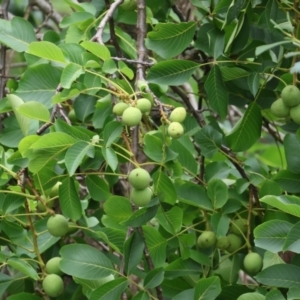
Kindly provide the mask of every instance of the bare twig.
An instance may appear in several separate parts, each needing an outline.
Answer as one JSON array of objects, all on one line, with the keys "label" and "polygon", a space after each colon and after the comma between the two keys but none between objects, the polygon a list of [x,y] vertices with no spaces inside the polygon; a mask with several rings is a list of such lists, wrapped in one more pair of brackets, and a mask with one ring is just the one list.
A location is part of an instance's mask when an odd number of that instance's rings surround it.
[{"label": "bare twig", "polygon": [[146,61],[135,60],[119,57],[110,57],[114,60],[119,61],[124,61],[128,63],[135,64],[139,64],[144,65],[148,67],[155,65],[153,61],[148,61],[150,60]]},{"label": "bare twig", "polygon": [[29,5],[32,6],[36,6],[46,15],[50,15],[50,17],[58,26],[61,21],[62,19],[62,17],[59,13],[54,10],[53,9],[52,5],[49,1],[45,0],[30,0]]},{"label": "bare twig", "polygon": [[112,18],[113,14],[117,8],[118,6],[122,4],[124,0],[117,0],[113,2],[107,11],[105,16],[104,17],[101,21],[97,29],[97,30],[96,34],[92,37],[91,41],[98,41],[98,43],[103,44],[104,44],[103,41],[102,36],[104,29],[110,18]]}]

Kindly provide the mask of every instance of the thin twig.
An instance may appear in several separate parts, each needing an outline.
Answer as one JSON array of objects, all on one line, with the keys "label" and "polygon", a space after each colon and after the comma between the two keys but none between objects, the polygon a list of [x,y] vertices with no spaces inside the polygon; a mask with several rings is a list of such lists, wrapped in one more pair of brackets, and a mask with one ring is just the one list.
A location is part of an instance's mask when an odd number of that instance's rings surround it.
[{"label": "thin twig", "polygon": [[104,17],[101,21],[97,29],[97,30],[96,34],[92,37],[91,41],[98,41],[99,44],[104,44],[102,37],[104,29],[110,18],[112,18],[113,15],[118,6],[122,4],[124,0],[117,0],[113,2],[107,11]]},{"label": "thin twig", "polygon": [[32,6],[36,6],[46,15],[50,14],[50,18],[56,23],[57,26],[62,21],[62,17],[59,13],[54,10],[50,2],[45,0],[30,0],[29,5]]},{"label": "thin twig", "polygon": [[121,57],[110,57],[114,60],[119,61],[124,61],[128,63],[135,64],[139,64],[144,65],[148,67],[150,67],[154,65],[154,62],[153,61],[149,61],[148,59],[148,61],[134,60]]}]

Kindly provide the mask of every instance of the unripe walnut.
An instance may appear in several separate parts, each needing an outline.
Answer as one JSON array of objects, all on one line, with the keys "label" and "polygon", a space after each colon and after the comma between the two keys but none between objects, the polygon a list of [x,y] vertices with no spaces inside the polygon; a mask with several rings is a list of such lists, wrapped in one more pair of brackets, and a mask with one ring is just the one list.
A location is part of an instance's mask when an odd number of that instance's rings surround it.
[{"label": "unripe walnut", "polygon": [[226,250],[230,245],[229,240],[227,236],[223,236],[221,237],[220,237],[217,239],[216,248],[223,250]]},{"label": "unripe walnut", "polygon": [[52,216],[48,219],[47,224],[47,228],[50,234],[56,237],[61,237],[67,234],[69,230],[69,227],[67,219],[62,215],[58,214],[54,215],[56,216]]},{"label": "unripe walnut", "polygon": [[61,277],[55,274],[51,274],[46,276],[42,283],[43,288],[46,294],[51,297],[57,297],[62,293],[64,289],[64,285],[63,281]]},{"label": "unripe walnut", "polygon": [[197,242],[198,246],[201,248],[208,248],[214,246],[216,244],[217,240],[215,233],[211,231],[205,231],[198,237]]},{"label": "unripe walnut", "polygon": [[300,92],[298,88],[296,86],[292,85],[287,85],[282,91],[281,93],[281,97],[283,101],[283,102],[286,106],[291,107],[298,105],[300,102]]},{"label": "unripe walnut", "polygon": [[262,269],[263,263],[262,257],[257,253],[250,253],[246,255],[243,262],[246,273],[247,273],[250,275],[256,275]]},{"label": "unripe walnut", "polygon": [[288,107],[284,104],[282,99],[280,97],[279,99],[273,102],[270,109],[274,116],[282,118],[287,117],[289,116],[290,112],[290,107]]},{"label": "unripe walnut", "polygon": [[131,202],[135,205],[139,207],[143,207],[147,205],[148,205],[151,200],[152,196],[152,191],[148,186],[147,188],[140,190],[133,188],[131,192]]},{"label": "unripe walnut", "polygon": [[290,111],[290,116],[293,121],[297,124],[300,125],[300,104],[296,106],[291,108]]},{"label": "unripe walnut", "polygon": [[175,139],[179,138],[183,135],[184,131],[183,126],[178,122],[173,122],[169,124],[168,131],[169,136]]},{"label": "unripe walnut", "polygon": [[129,175],[128,178],[129,181],[132,186],[136,189],[144,189],[149,186],[151,179],[150,174],[145,170],[141,168],[137,168],[133,170],[132,170]]},{"label": "unripe walnut", "polygon": [[48,274],[52,274],[61,275],[64,273],[60,270],[59,264],[61,260],[61,257],[53,257],[47,262],[45,267]]},{"label": "unripe walnut", "polygon": [[178,122],[180,123],[184,121],[186,117],[186,109],[183,107],[178,107],[174,109],[171,113],[169,119],[172,122]]},{"label": "unripe walnut", "polygon": [[152,106],[151,102],[147,99],[146,98],[142,98],[137,100],[137,108],[140,109],[141,112],[144,113],[150,112]]},{"label": "unripe walnut", "polygon": [[141,112],[138,108],[134,107],[127,107],[129,108],[125,109],[122,115],[122,120],[125,125],[130,126],[134,126],[138,125],[141,121],[142,117],[142,113]]},{"label": "unripe walnut", "polygon": [[243,244],[243,243],[242,239],[238,236],[232,233],[230,234],[227,235],[227,236],[229,243],[229,247],[226,248],[226,250],[230,253],[232,253],[239,249]]},{"label": "unripe walnut", "polygon": [[246,234],[247,230],[247,220],[245,219],[237,219],[233,221],[231,225],[231,232],[237,235],[241,235]]},{"label": "unripe walnut", "polygon": [[113,113],[117,115],[118,116],[122,116],[123,113],[125,109],[129,107],[129,105],[123,102],[118,102],[120,103],[115,104],[113,108]]}]

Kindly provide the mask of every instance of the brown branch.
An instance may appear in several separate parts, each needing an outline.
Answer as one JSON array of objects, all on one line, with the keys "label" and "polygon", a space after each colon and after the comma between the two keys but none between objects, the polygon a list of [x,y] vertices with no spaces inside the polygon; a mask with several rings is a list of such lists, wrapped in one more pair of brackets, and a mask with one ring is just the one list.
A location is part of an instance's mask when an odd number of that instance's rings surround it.
[{"label": "brown branch", "polygon": [[98,41],[99,44],[104,44],[103,41],[102,36],[104,29],[110,18],[112,18],[113,14],[117,8],[118,6],[122,4],[124,0],[116,0],[111,4],[104,17],[101,21],[97,29],[97,30],[96,34],[92,37],[91,41]]},{"label": "brown branch", "polygon": [[134,60],[121,57],[111,57],[111,59],[118,61],[124,61],[128,63],[135,64],[139,64],[144,65],[148,67],[150,67],[154,65],[154,62],[153,61],[149,61],[148,59],[148,61]]}]

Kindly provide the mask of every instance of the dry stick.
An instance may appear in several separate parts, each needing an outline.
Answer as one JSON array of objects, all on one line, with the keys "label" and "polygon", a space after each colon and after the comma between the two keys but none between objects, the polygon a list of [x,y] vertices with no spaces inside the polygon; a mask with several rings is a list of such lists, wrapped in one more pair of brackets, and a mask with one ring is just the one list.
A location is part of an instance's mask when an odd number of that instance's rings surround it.
[{"label": "dry stick", "polygon": [[57,26],[62,21],[62,17],[59,13],[54,10],[53,10],[52,6],[50,2],[45,0],[30,0],[29,5],[32,6],[36,6],[46,15],[50,14],[50,18],[56,23]]},{"label": "dry stick", "polygon": [[129,59],[121,57],[111,57],[111,59],[118,61],[124,61],[128,63],[135,64],[139,64],[144,65],[148,67],[150,67],[154,65],[154,62],[152,61],[144,61]]},{"label": "dry stick", "polygon": [[124,0],[115,0],[117,1],[113,2],[107,11],[105,16],[104,17],[101,21],[97,29],[97,30],[96,34],[92,37],[91,41],[98,41],[98,43],[103,45],[104,43],[102,37],[105,26],[108,22],[111,17],[112,19],[113,14],[117,8],[118,6],[122,4]]}]

